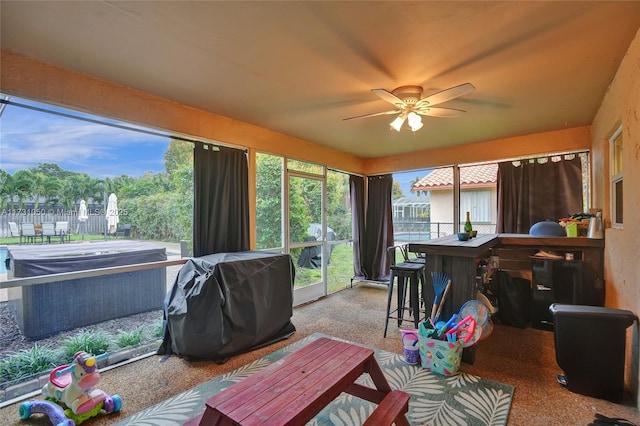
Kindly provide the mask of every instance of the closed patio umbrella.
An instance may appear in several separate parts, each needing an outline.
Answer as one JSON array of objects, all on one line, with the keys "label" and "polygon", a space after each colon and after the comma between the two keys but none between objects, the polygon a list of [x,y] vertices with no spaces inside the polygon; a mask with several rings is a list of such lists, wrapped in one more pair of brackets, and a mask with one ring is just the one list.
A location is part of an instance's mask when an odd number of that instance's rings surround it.
[{"label": "closed patio umbrella", "polygon": [[78,214],[78,227],[79,229],[82,225],[82,233],[84,236],[85,228],[84,230],[84,225],[88,219],[88,215],[85,200],[81,200],[79,209]]},{"label": "closed patio umbrella", "polygon": [[117,197],[113,192],[108,199],[108,203],[106,212],[107,228],[108,233],[112,234],[116,232],[117,226],[119,219],[117,203]]}]

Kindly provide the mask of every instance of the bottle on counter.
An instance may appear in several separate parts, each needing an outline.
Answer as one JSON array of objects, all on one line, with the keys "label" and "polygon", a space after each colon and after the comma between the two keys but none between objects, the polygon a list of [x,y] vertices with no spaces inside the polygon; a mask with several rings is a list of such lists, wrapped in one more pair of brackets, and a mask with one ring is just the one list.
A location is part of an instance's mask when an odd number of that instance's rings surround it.
[{"label": "bottle on counter", "polygon": [[464,227],[464,231],[467,233],[471,233],[471,232],[473,229],[470,219],[470,213],[468,210],[466,213],[466,221]]}]

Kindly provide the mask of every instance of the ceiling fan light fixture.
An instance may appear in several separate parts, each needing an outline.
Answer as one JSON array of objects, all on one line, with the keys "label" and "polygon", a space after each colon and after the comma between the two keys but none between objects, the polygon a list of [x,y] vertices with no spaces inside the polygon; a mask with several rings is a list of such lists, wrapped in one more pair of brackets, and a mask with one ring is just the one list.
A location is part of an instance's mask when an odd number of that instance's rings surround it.
[{"label": "ceiling fan light fixture", "polygon": [[391,128],[399,132],[406,120],[413,133],[419,130],[423,127],[421,116],[445,117],[452,118],[461,116],[465,111],[453,108],[435,107],[434,106],[451,100],[472,92],[476,88],[470,83],[466,83],[434,93],[422,99],[421,97],[423,90],[421,86],[402,86],[390,91],[380,88],[370,90],[381,99],[393,105],[396,109],[386,111],[367,114],[343,119],[348,120],[392,114],[399,114],[390,124]]},{"label": "ceiling fan light fixture", "polygon": [[408,115],[408,123],[412,131],[414,132],[422,128],[423,126],[421,116],[414,112],[410,112]]},{"label": "ceiling fan light fixture", "polygon": [[403,115],[399,115],[390,123],[390,127],[398,132],[399,132],[405,120],[405,116]]},{"label": "ceiling fan light fixture", "polygon": [[418,123],[413,125],[410,125],[412,131],[415,132],[423,127],[423,123],[421,122]]}]

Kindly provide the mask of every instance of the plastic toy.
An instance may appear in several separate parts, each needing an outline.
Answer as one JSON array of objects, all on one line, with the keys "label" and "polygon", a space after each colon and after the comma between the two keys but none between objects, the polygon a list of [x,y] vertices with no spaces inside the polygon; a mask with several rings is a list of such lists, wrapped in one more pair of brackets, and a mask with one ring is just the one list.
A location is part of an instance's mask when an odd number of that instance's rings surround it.
[{"label": "plastic toy", "polygon": [[34,400],[22,403],[19,409],[21,419],[28,419],[32,413],[46,414],[54,426],[77,426],[86,420],[99,414],[103,409],[107,413],[117,412],[122,408],[122,401],[119,395],[112,396],[101,390],[92,388],[99,382],[100,378],[97,366],[97,362],[107,357],[106,353],[95,357],[85,352],[79,352],[74,355],[72,364],[58,367],[50,373],[49,382],[43,386],[42,393],[46,400]]},{"label": "plastic toy", "polygon": [[475,342],[474,338],[476,331],[476,319],[472,315],[468,315],[456,324],[450,329],[445,334],[451,334],[456,333],[458,340],[461,340],[463,347],[467,347],[472,346]]}]

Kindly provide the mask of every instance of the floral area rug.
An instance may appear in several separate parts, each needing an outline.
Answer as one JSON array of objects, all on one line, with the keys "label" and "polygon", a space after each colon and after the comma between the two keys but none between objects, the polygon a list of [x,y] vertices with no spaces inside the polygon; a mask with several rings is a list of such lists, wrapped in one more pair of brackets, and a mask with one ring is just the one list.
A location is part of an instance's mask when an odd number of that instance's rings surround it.
[{"label": "floral area rug", "polygon": [[[415,425],[506,425],[514,390],[512,386],[463,373],[450,377],[442,376],[404,362],[404,355],[388,352],[374,348],[376,358],[392,388],[402,390],[410,394],[409,410],[406,418]],[[314,340],[320,337],[332,337],[317,333],[244,366],[209,381],[138,413],[116,424],[116,426],[177,426],[204,411],[206,399]],[[377,405],[348,394],[343,393],[309,422],[308,426],[333,425],[362,425]],[[357,382],[374,388],[372,380],[366,373]]]}]

